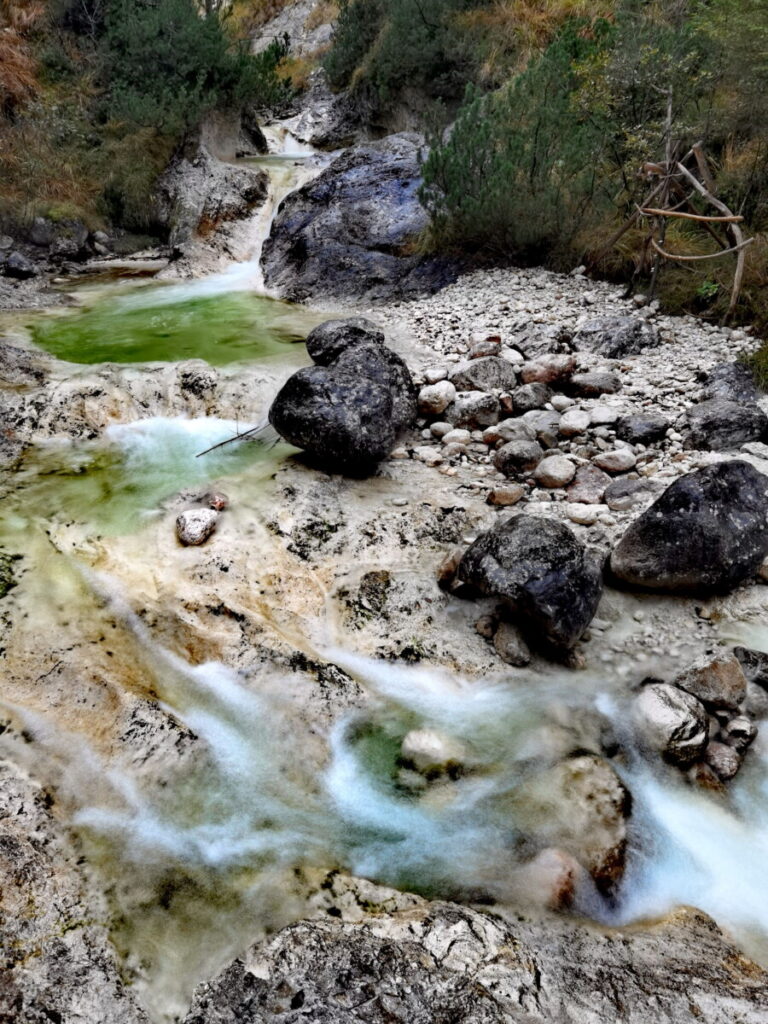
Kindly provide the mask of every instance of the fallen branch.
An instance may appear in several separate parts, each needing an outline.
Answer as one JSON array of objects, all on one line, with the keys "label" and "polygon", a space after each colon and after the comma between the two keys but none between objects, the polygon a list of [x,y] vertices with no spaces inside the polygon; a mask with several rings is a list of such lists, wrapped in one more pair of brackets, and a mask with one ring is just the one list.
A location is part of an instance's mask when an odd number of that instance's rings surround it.
[{"label": "fallen branch", "polygon": [[701,255],[688,255],[688,256],[672,254],[664,250],[658,245],[654,239],[651,239],[651,243],[654,249],[662,256],[668,259],[680,261],[695,261],[706,260],[715,258],[744,249],[755,240],[754,237],[743,241],[737,245],[714,253]]},{"label": "fallen branch", "polygon": [[199,453],[195,456],[198,458],[233,443],[244,440],[260,442],[269,447],[273,447],[281,439],[277,433],[268,422],[264,422],[246,431],[238,433],[222,441]]},{"label": "fallen branch", "polygon": [[640,213],[645,216],[655,216],[674,217],[702,222],[731,223],[739,223],[745,219],[741,216],[707,216],[679,211],[650,208],[641,208]]}]

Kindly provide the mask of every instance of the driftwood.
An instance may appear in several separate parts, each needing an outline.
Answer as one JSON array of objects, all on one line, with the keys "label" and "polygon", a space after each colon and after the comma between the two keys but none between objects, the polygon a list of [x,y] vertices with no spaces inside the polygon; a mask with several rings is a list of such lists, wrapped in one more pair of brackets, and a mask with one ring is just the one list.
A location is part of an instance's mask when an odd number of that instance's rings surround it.
[{"label": "driftwood", "polygon": [[[724,321],[733,314],[742,288],[745,266],[746,250],[755,238],[745,238],[741,228],[744,218],[733,213],[716,194],[716,184],[701,143],[697,143],[680,159],[675,159],[671,131],[671,93],[667,93],[667,121],[665,135],[666,158],[664,163],[648,161],[642,165],[641,174],[654,181],[654,186],[642,202],[595,256],[589,262],[594,266],[613,248],[628,230],[644,218],[652,221],[627,294],[632,292],[634,282],[647,264],[649,251],[654,253],[649,293],[653,296],[663,260],[684,263],[698,262],[736,254],[736,264],[730,300]],[[699,224],[719,246],[718,252],[699,255],[672,254],[665,247],[667,225],[672,218]],[[710,215],[700,212],[692,202],[697,196],[718,211]],[[724,228],[728,240],[724,241],[715,229]],[[686,166],[690,161],[696,164],[693,170]]]}]

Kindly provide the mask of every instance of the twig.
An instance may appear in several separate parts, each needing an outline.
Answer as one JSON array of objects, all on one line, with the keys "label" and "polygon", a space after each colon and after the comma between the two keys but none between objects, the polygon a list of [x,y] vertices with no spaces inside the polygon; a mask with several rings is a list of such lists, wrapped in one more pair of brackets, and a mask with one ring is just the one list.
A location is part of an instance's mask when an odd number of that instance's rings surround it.
[{"label": "twig", "polygon": [[730,248],[721,250],[715,253],[700,255],[688,255],[688,256],[672,254],[664,250],[658,245],[654,239],[651,239],[651,244],[658,254],[668,259],[679,261],[698,261],[711,259],[742,250],[755,241],[754,237],[743,241],[739,244]]}]

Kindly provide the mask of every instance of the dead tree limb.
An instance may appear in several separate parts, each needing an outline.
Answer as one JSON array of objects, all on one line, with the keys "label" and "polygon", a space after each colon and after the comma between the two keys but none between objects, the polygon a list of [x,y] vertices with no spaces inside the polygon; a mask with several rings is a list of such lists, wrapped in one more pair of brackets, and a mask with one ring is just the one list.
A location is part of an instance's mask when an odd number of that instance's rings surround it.
[{"label": "dead tree limb", "polygon": [[651,244],[658,254],[668,259],[684,262],[689,262],[707,260],[721,257],[721,256],[742,250],[752,243],[756,239],[750,238],[743,241],[738,245],[714,253],[697,255],[680,255],[672,254],[662,249],[658,243],[653,239],[651,239]]},{"label": "dead tree limb", "polygon": [[640,212],[645,216],[655,216],[674,217],[703,222],[718,223],[738,223],[744,221],[744,217],[735,215],[729,216],[708,216],[669,209],[643,208]]}]

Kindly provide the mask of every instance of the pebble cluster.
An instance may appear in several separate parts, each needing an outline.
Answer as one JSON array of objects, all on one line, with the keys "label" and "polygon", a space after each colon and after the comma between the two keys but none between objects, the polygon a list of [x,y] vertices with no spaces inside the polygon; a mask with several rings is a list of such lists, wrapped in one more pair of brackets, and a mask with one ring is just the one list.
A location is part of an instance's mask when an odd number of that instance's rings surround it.
[{"label": "pebble cluster", "polygon": [[[641,295],[626,300],[618,286],[588,280],[579,270],[567,277],[540,269],[478,271],[431,297],[389,307],[388,334],[406,333],[434,355],[414,371],[420,391],[418,431],[392,453],[392,459],[416,459],[457,480],[457,487],[485,493],[488,504],[502,509],[521,502],[532,512],[566,519],[592,543],[610,543],[633,516],[674,479],[712,461],[712,453],[685,448],[685,410],[702,397],[701,382],[706,371],[720,363],[734,360],[756,344],[746,331],[708,325],[693,317],[667,317]],[[630,317],[649,326],[660,344],[612,359],[568,342],[600,317]],[[372,312],[381,322],[381,309]]]}]

